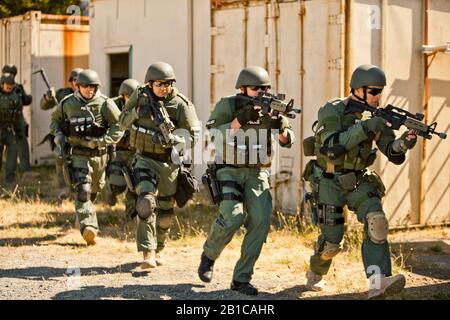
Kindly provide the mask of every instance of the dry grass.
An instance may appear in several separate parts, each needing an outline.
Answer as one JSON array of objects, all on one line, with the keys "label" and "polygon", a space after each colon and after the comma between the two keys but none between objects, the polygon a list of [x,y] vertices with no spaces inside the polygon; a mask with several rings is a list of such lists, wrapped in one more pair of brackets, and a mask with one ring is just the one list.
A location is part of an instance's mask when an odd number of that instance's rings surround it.
[{"label": "dry grass", "polygon": [[[70,201],[59,202],[56,198],[57,189],[53,187],[53,183],[41,182],[2,189],[0,200],[0,247],[23,247],[23,261],[35,253],[25,251],[27,247],[52,247],[56,254],[74,255],[95,257],[99,262],[110,263],[111,259],[118,259],[136,261],[139,257],[136,252],[135,241],[135,221],[125,220],[123,200],[112,208],[102,202],[102,195],[97,202],[96,207],[100,230],[98,244],[93,247],[86,247],[75,225],[74,203]],[[277,212],[273,217],[271,230],[255,268],[254,280],[257,285],[263,285],[272,292],[285,292],[287,287],[296,287],[305,282],[305,273],[308,269],[310,257],[319,232],[317,226],[305,225],[299,216],[286,216]],[[186,268],[192,268],[201,252],[201,247],[217,214],[217,207],[205,205],[204,194],[198,194],[185,209],[176,209],[177,218],[171,231],[169,247],[171,254],[180,254],[187,264]],[[368,289],[361,260],[361,247],[363,236],[362,229],[353,229],[346,232],[343,242],[343,252],[334,258],[329,274],[325,278],[329,289],[327,293],[300,292],[300,298],[335,297],[344,297],[350,292],[360,295]],[[402,272],[411,275],[409,261],[416,252],[406,245],[418,240],[436,240],[449,239],[449,227],[439,227],[426,230],[410,230],[390,233],[390,241],[400,244],[392,250],[392,258],[394,273]],[[234,263],[239,257],[244,232],[238,232],[222,254],[218,262],[219,272],[231,275]],[[448,254],[441,243],[433,244],[425,248],[426,253],[441,255]],[[123,274],[119,273],[113,282],[118,286],[130,280]],[[442,292],[431,293],[435,299],[448,299],[448,293]],[[43,178],[52,170],[40,168]],[[417,297],[415,294],[404,294],[402,298]]]}]

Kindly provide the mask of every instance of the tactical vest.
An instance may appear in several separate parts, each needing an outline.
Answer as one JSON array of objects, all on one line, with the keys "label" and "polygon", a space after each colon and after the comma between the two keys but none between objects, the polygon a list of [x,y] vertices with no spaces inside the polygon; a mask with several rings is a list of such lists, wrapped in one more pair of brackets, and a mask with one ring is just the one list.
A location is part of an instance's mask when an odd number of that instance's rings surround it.
[{"label": "tactical vest", "polygon": [[[159,130],[151,118],[140,118],[135,121],[130,129],[130,133],[129,142],[131,147],[135,149],[139,153],[164,154],[170,154],[172,147],[164,147],[160,144],[155,142],[153,136],[159,132]],[[183,102],[187,104],[188,100],[178,92],[177,88],[173,88],[173,90],[166,99],[161,100],[171,120],[177,129],[178,126],[179,112],[179,104]],[[136,108],[144,108],[150,104],[149,99],[144,91],[145,87],[140,87],[138,90],[138,99]],[[158,98],[153,95],[154,100]]]},{"label": "tactical vest", "polygon": [[[272,139],[271,132],[269,128],[269,122],[270,120],[268,116],[264,116],[254,122],[250,122],[242,126],[237,134],[233,137],[226,135],[223,139],[223,154],[218,156],[222,158],[224,163],[238,167],[268,167],[271,165],[272,149]],[[242,100],[239,100],[236,96],[225,98],[229,105],[232,119],[236,118],[237,113],[248,104]]]},{"label": "tactical vest", "polygon": [[16,92],[18,91],[14,90],[10,93],[6,94],[0,91],[0,127],[16,127],[18,126],[23,106],[22,97]]},{"label": "tactical vest", "polygon": [[336,99],[328,102],[325,107],[337,108],[339,116],[338,131],[337,133],[329,137],[324,141],[321,140],[321,132],[324,130],[319,121],[318,125],[319,131],[316,132],[315,137],[314,153],[317,157],[317,163],[321,168],[325,170],[328,162],[334,165],[335,171],[339,172],[343,170],[362,170],[373,164],[376,158],[377,149],[372,149],[372,142],[376,136],[372,133],[368,134],[369,139],[365,140],[349,150],[345,153],[333,161],[319,151],[324,145],[328,146],[331,141],[334,144],[338,144],[339,134],[343,132],[361,120],[361,115],[353,113],[346,113],[345,110],[346,107],[342,99]]},{"label": "tactical vest", "polygon": [[106,101],[107,97],[103,95],[86,103],[80,100],[73,95],[69,95],[61,101],[62,111],[62,119],[60,127],[64,135],[68,137],[99,137],[103,135],[107,132],[108,126],[107,120],[103,118],[101,111],[102,106]]}]

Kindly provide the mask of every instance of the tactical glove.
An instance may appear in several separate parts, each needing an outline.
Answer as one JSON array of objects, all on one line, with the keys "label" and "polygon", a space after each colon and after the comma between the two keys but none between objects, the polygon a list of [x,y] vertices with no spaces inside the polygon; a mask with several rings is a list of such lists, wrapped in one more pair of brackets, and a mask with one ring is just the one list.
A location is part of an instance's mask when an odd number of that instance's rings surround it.
[{"label": "tactical glove", "polygon": [[281,116],[277,116],[275,119],[271,117],[269,122],[269,126],[271,130],[281,130],[282,124],[282,118]]},{"label": "tactical glove", "polygon": [[53,87],[45,93],[45,99],[48,101],[53,100],[53,96],[54,98],[56,94],[55,95],[55,91]]},{"label": "tactical glove", "polygon": [[59,133],[55,135],[54,140],[55,145],[59,147],[60,148],[64,148],[65,144],[66,144],[66,140],[65,136],[61,133]]},{"label": "tactical glove", "polygon": [[380,117],[374,117],[372,118],[361,122],[361,123],[366,133],[370,132],[374,132],[375,133],[380,132],[387,128],[386,124],[387,122],[386,120]]},{"label": "tactical glove", "polygon": [[[417,138],[413,133],[409,133],[409,131],[407,131],[403,133],[401,137],[395,140],[392,144],[392,150],[397,153],[404,153],[408,150],[413,148],[417,142]],[[408,135],[411,135],[415,137],[413,138],[407,139]]]},{"label": "tactical glove", "polygon": [[238,121],[241,125],[245,125],[246,124],[250,121],[255,121],[259,119],[259,112],[256,110],[255,110],[254,106],[246,106],[238,112],[236,117]]}]

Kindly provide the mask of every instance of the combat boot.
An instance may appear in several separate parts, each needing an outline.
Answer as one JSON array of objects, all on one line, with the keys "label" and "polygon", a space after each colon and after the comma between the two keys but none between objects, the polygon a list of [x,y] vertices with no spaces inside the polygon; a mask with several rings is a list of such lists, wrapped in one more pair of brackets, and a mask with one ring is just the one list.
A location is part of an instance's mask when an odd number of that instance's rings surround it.
[{"label": "combat boot", "polygon": [[248,282],[241,282],[235,281],[233,280],[231,284],[231,290],[237,291],[243,294],[248,295],[258,295],[258,289]]},{"label": "combat boot", "polygon": [[325,282],[322,277],[322,275],[317,274],[310,270],[306,273],[307,282],[306,284],[306,288],[311,291],[323,291],[325,287]]},{"label": "combat boot", "polygon": [[213,269],[215,261],[210,259],[203,253],[202,253],[201,257],[201,261],[198,270],[198,275],[200,279],[204,282],[211,282],[213,275]]},{"label": "combat boot", "polygon": [[117,203],[117,197],[114,193],[109,190],[107,190],[105,194],[106,201],[109,206],[115,206]]},{"label": "combat boot", "polygon": [[157,266],[161,266],[164,265],[165,261],[162,255],[161,256],[161,252],[156,252],[156,259],[155,259]]},{"label": "combat boot", "polygon": [[97,230],[92,227],[88,226],[89,227],[85,227],[85,228],[82,235],[84,240],[86,241],[87,245],[95,245],[96,243],[95,238],[97,234]]},{"label": "combat boot", "polygon": [[141,268],[143,269],[156,268],[157,265],[156,260],[155,254],[155,250],[149,250],[147,251],[143,251],[143,261],[141,264]]},{"label": "combat boot", "polygon": [[406,283],[405,277],[401,274],[393,276],[387,277],[377,274],[379,275],[374,275],[369,278],[369,282],[368,299],[371,300],[380,300],[384,299],[388,296],[396,294],[402,291]]}]

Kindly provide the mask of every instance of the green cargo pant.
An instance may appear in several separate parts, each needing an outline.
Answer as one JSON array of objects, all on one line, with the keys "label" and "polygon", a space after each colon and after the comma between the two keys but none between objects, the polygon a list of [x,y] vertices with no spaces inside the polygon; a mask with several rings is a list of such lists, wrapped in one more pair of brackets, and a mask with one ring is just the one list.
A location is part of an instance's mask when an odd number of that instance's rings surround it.
[{"label": "green cargo pant", "polygon": [[241,255],[236,264],[233,275],[233,280],[240,282],[250,282],[253,272],[254,266],[260,254],[263,245],[266,240],[269,230],[272,211],[272,198],[270,193],[269,178],[269,171],[261,168],[240,168],[226,167],[218,170],[216,174],[219,181],[233,181],[239,184],[243,190],[242,194],[235,188],[227,186],[223,186],[222,193],[233,193],[242,197],[243,202],[238,200],[225,200],[221,201],[219,209],[219,216],[212,225],[207,239],[204,244],[203,249],[206,256],[213,260],[217,259],[225,247],[232,239],[236,231],[243,225],[247,230],[242,244]]},{"label": "green cargo pant", "polygon": [[[339,207],[347,205],[350,210],[356,212],[358,221],[364,224],[364,237],[362,245],[362,255],[364,267],[367,277],[378,271],[387,276],[391,276],[391,266],[389,245],[387,241],[383,243],[375,243],[371,241],[368,233],[367,215],[372,212],[383,212],[381,199],[384,195],[384,186],[380,179],[375,174],[371,173],[358,177],[358,186],[352,191],[346,192],[341,186],[338,180],[339,174],[336,173],[332,179],[323,177],[320,168],[316,167],[315,172],[315,176],[316,182],[312,184],[314,189],[318,194],[318,203],[322,205],[331,205]],[[325,275],[329,270],[332,260],[324,260],[321,255],[324,249],[326,242],[333,244],[340,244],[344,235],[344,224],[333,225],[329,223],[319,223],[321,233],[316,243],[314,255],[310,258],[310,268],[315,274]],[[332,213],[327,213],[327,219],[343,218],[343,213],[334,212]]]},{"label": "green cargo pant", "polygon": [[89,226],[98,229],[98,223],[95,208],[92,199],[97,193],[101,191],[105,184],[105,173],[108,157],[106,154],[98,157],[90,157],[75,155],[72,156],[72,168],[73,180],[72,182],[76,194],[77,193],[77,186],[84,183],[87,183],[91,185],[91,199],[85,202],[78,200],[78,195],[75,194],[75,208],[80,224],[80,232],[83,233],[85,227]]},{"label": "green cargo pant", "polygon": [[30,154],[28,140],[28,133],[29,127],[22,115],[19,120],[18,132],[17,139],[17,152],[20,166],[20,170],[23,172],[30,171],[31,169],[30,158]]},{"label": "green cargo pant", "polygon": [[5,182],[10,183],[15,181],[15,174],[17,163],[17,143],[16,136],[11,128],[6,127],[1,129],[0,130],[0,140],[1,150],[5,149],[5,153],[6,155],[4,173],[5,178]]},{"label": "green cargo pant", "polygon": [[114,161],[108,166],[106,170],[107,174],[106,178],[106,182],[108,190],[115,196],[116,196],[126,191],[125,200],[125,213],[129,218],[136,216],[136,208],[135,204],[137,197],[135,193],[131,192],[127,189],[127,185],[124,177],[122,171],[122,167],[127,166],[131,168],[134,156],[134,151],[129,150],[125,151],[124,150],[120,150],[116,152],[116,157]]},{"label": "green cargo pant", "polygon": [[[175,204],[174,196],[176,192],[179,166],[169,162],[162,162],[137,154],[133,162],[133,170],[135,175],[139,175],[136,190],[137,195],[144,193],[154,193],[157,198],[156,204],[157,208],[148,218],[144,220],[137,216],[137,234],[136,238],[138,251],[156,250],[158,253],[164,249],[174,217],[173,209]],[[149,172],[156,175],[156,185],[150,181],[144,179],[149,176]]]}]

